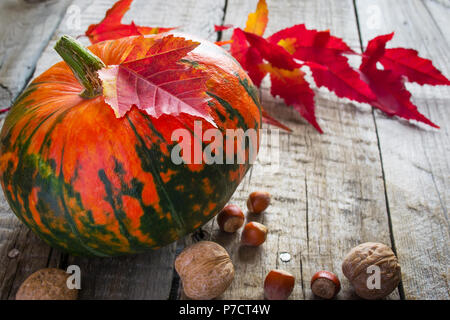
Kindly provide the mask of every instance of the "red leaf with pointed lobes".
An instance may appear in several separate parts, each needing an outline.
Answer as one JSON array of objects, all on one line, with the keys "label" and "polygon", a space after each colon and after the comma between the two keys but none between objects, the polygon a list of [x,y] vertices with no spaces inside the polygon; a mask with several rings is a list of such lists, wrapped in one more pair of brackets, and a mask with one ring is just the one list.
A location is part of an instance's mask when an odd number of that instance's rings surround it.
[{"label": "red leaf with pointed lobes", "polygon": [[[194,49],[199,43],[170,35],[158,40],[148,49],[144,58],[125,62],[119,65],[111,66],[101,69],[98,73],[103,85],[103,93],[105,100],[113,109],[117,117],[122,117],[134,106],[146,112],[151,116],[157,118],[164,114],[176,115],[183,113],[203,118],[215,126],[213,119],[209,113],[207,103],[209,99],[205,93],[207,77],[201,70],[197,70],[192,67],[179,62],[186,54]],[[139,48],[137,57],[141,56],[143,51]]]},{"label": "red leaf with pointed lobes", "polygon": [[[310,67],[316,83],[319,87],[325,87],[334,92],[338,97],[347,98],[360,102],[370,103],[389,114],[423,122],[435,127],[437,126],[421,114],[410,100],[411,96],[404,86],[403,76],[421,84],[449,84],[448,79],[427,60],[419,57],[416,51],[402,48],[386,49],[386,43],[392,39],[393,33],[377,37],[370,41],[363,56],[359,72],[352,68],[343,54],[357,54],[341,39],[331,35],[329,31],[308,30],[303,23],[284,29],[265,39],[261,37],[267,23],[265,9],[266,3],[260,0],[257,11],[249,16],[245,31],[238,28],[234,30],[231,47],[231,53],[241,64],[258,87],[266,74],[270,73],[272,85],[271,90],[272,95],[277,95],[284,99],[287,105],[291,105],[318,130],[322,132],[315,118],[314,93],[304,78],[304,74],[299,68],[302,64],[296,61],[300,60]],[[377,62],[382,62],[386,70],[377,70]],[[258,18],[260,22],[260,31],[255,31]],[[273,123],[274,118],[265,120]]]},{"label": "red leaf with pointed lobes", "polygon": [[417,107],[411,101],[411,95],[404,85],[404,78],[392,70],[381,70],[377,69],[377,63],[385,54],[385,50],[386,43],[392,39],[393,33],[379,36],[369,41],[367,48],[364,53],[362,62],[360,68],[362,78],[369,86],[376,96],[376,100],[372,101],[371,104],[391,116],[395,115],[410,120],[415,120],[429,125],[436,128],[440,128],[428,119],[418,111]]},{"label": "red leaf with pointed lobes", "polygon": [[198,46],[198,42],[191,41],[186,39],[182,37],[176,37],[172,35],[167,36],[159,39],[142,37],[144,36],[135,38],[133,42],[133,46],[124,62],[128,62],[141,59],[161,53],[170,52],[172,51],[173,56],[171,56],[171,59],[176,59],[175,53],[179,58],[178,60],[185,56],[186,54],[194,49]]},{"label": "red leaf with pointed lobes", "polygon": [[365,73],[362,74],[363,78],[369,85],[372,90],[376,95],[377,99],[370,103],[375,107],[383,111],[391,116],[395,115],[410,120],[415,120],[429,125],[435,128],[440,128],[419,112],[417,108],[411,101],[411,93],[406,89],[403,78],[389,70],[380,70],[373,68],[371,69],[366,69]]},{"label": "red leaf with pointed lobes", "polygon": [[244,33],[241,29],[237,28],[233,31],[232,40],[230,51],[232,55],[241,65],[247,72],[252,81],[255,85],[259,87],[263,78],[266,76],[267,72],[261,68],[263,63],[263,59],[261,55],[257,49],[249,46]]},{"label": "red leaf with pointed lobes", "polygon": [[268,62],[275,67],[290,70],[292,70],[302,66],[296,62],[295,62],[291,54],[282,47],[276,44],[271,43],[262,37],[255,34],[242,31],[250,45],[252,47],[258,50],[262,58]]},{"label": "red leaf with pointed lobes", "polygon": [[265,64],[263,67],[270,73],[271,85],[271,94],[274,96],[278,96],[284,100],[287,105],[291,105],[296,110],[322,134],[323,132],[316,120],[315,113],[314,93],[305,79],[305,73],[299,69],[289,70],[277,68],[269,64]]},{"label": "red leaf with pointed lobes", "polygon": [[395,33],[390,34],[382,35],[370,40],[364,53],[363,52],[363,57],[361,65],[359,70],[363,70],[375,68],[377,63],[385,53],[385,49],[386,43],[392,39]]},{"label": "red leaf with pointed lobes", "polygon": [[267,39],[271,43],[281,45],[297,59],[304,61],[310,61],[322,64],[327,64],[335,59],[335,57],[345,53],[350,54],[355,54],[355,52],[341,39],[331,35],[329,31],[320,31],[307,29],[304,24],[300,24],[278,31]]},{"label": "red leaf with pointed lobes", "polygon": [[174,28],[156,28],[136,26],[133,22],[128,25],[122,24],[121,21],[126,12],[128,11],[133,0],[118,0],[107,12],[104,19],[99,23],[90,25],[85,33],[85,34],[90,40],[92,44],[106,40],[111,40],[129,36],[138,35],[152,34],[170,31]]},{"label": "red leaf with pointed lobes", "polygon": [[386,49],[383,56],[381,57],[380,61],[386,69],[391,70],[397,74],[407,77],[408,81],[417,83],[421,85],[427,84],[430,85],[450,85],[450,81],[437,69],[433,65],[431,60],[426,59],[419,57],[418,52],[412,49],[398,48],[391,49]]},{"label": "red leaf with pointed lobes", "polygon": [[360,79],[360,74],[349,65],[346,57],[342,56],[336,56],[335,60],[329,62],[328,65],[322,65],[312,62],[305,63],[310,67],[314,79],[318,87],[325,87],[334,92],[338,97],[345,98],[364,103],[369,103],[377,98],[367,84]]}]

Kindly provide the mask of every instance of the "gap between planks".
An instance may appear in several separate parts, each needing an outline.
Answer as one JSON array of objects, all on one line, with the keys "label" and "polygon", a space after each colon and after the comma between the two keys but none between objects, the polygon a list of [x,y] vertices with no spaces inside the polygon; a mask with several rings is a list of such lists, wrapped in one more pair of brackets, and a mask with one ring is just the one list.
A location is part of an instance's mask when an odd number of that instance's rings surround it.
[{"label": "gap between planks", "polygon": [[[404,298],[409,299],[448,299],[450,290],[448,285],[449,245],[450,241],[447,209],[450,204],[450,195],[449,191],[450,171],[448,140],[450,121],[446,108],[450,100],[450,91],[448,87],[435,87],[406,84],[412,95],[412,101],[417,104],[419,110],[441,126],[440,131],[427,127],[388,117],[378,111],[373,111],[383,168],[386,197],[390,216],[392,232],[395,236],[395,246],[402,269]],[[377,35],[396,32],[394,39],[387,46],[418,49],[420,56],[431,59],[436,67],[442,70],[445,75],[449,75],[449,59],[447,55],[449,48],[448,35],[441,33],[447,26],[446,19],[450,12],[449,2],[444,1],[416,0],[395,2],[383,0],[360,1],[355,2],[360,21],[374,21],[377,17],[377,11],[382,13],[374,25],[360,24],[360,30],[362,45]]]},{"label": "gap between planks", "polygon": [[[391,247],[395,255],[398,256],[396,247],[395,243],[395,239],[392,227],[392,221],[390,212],[388,194],[387,195],[386,185],[385,174],[381,149],[380,142],[377,125],[375,117],[374,109],[372,106],[372,117],[375,129],[377,139],[377,143],[381,168],[383,182],[384,194],[386,205],[386,212],[388,220],[389,231],[391,244]],[[353,4],[356,21],[357,25],[359,39],[360,49],[363,53],[365,49],[363,43],[361,32],[360,21],[358,13],[357,5],[356,4],[356,0],[353,0]],[[401,300],[405,300],[405,295],[403,285],[403,281],[402,278],[398,286],[399,294]]]}]

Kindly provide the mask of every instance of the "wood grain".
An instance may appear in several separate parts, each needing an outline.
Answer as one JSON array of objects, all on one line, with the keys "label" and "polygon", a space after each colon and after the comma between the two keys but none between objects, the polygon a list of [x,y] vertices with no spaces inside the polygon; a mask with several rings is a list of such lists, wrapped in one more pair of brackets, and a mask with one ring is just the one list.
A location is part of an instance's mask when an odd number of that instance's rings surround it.
[{"label": "wood grain", "polygon": [[[450,264],[448,210],[450,203],[450,146],[449,142],[450,124],[450,115],[448,108],[450,101],[450,89],[446,87],[421,87],[417,85],[408,85],[416,104],[421,112],[442,127],[439,131],[420,125],[410,124],[395,118],[390,118],[376,111],[375,115],[386,185],[387,196],[397,252],[401,264],[405,297],[409,299],[449,299],[448,277]],[[420,55],[429,59],[449,77],[450,71],[449,44],[443,36],[448,28],[448,22],[433,18],[425,5],[434,6],[433,12],[441,11],[448,17],[450,9],[442,3],[429,1],[396,1],[396,5],[392,6],[392,1],[372,0],[374,1],[356,1],[364,46],[373,36],[396,31],[395,37],[388,47],[412,47],[419,51]],[[367,9],[367,3],[383,12],[381,23],[369,25],[363,22],[373,19]]]},{"label": "wood grain", "polygon": [[28,3],[22,0],[5,0],[0,2],[0,19],[2,27],[0,30],[0,106],[3,108],[10,106],[12,102],[25,86],[33,73],[38,59],[42,53],[64,14],[71,0],[48,1],[37,3]]},{"label": "wood grain", "polygon": [[450,35],[448,31],[448,24],[450,8],[450,0],[425,0],[424,3],[426,9],[428,10],[432,20],[436,23],[436,25],[439,29],[440,35],[445,38],[448,44],[450,41]]},{"label": "wood grain", "polygon": [[[282,102],[269,96],[267,79],[263,84],[261,94],[264,108],[294,130],[292,134],[282,133],[261,150],[260,156],[279,155],[280,163],[272,168],[268,163],[254,167],[233,197],[233,201],[244,208],[248,194],[255,190],[266,190],[273,194],[273,202],[268,211],[260,216],[248,215],[248,219],[260,221],[269,228],[268,240],[259,248],[240,247],[238,235],[223,235],[214,224],[210,237],[225,246],[231,255],[236,268],[235,280],[222,297],[231,299],[263,299],[263,281],[270,269],[279,268],[289,271],[297,277],[297,283],[290,299],[311,299],[310,280],[314,272],[324,269],[334,272],[342,279],[343,287],[338,299],[355,298],[353,291],[341,273],[341,262],[346,252],[359,243],[369,241],[378,241],[390,245],[390,239],[377,137],[370,107],[348,103],[323,90],[318,90],[316,99],[318,121],[326,133],[321,135]],[[352,0],[351,1],[268,1],[269,11],[269,23],[266,36],[284,27],[303,22],[310,28],[331,29],[332,33],[345,39],[355,50],[359,50],[359,40]],[[224,23],[244,27],[246,16],[241,12],[253,12],[257,1],[229,0]],[[288,252],[291,256],[290,262],[282,262],[279,254],[283,252]],[[389,298],[397,299],[399,294],[395,291]]]}]

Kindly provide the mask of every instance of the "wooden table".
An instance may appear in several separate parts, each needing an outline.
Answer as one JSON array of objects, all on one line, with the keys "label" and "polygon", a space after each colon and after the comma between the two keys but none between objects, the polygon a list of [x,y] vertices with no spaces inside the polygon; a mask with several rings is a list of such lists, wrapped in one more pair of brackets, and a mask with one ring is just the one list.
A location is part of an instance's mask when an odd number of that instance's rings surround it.
[{"label": "wooden table", "polygon": [[[368,241],[383,242],[393,247],[400,260],[403,280],[398,289],[390,295],[390,299],[449,299],[449,233],[448,210],[450,203],[450,91],[448,87],[408,86],[413,93],[413,99],[423,113],[442,127],[438,130],[390,118],[366,105],[354,104],[337,98],[325,90],[319,90],[316,98],[318,120],[325,132],[322,136],[279,100],[269,96],[267,81],[262,84],[261,95],[264,107],[293,129],[293,134],[282,132],[278,137],[274,135],[262,149],[262,154],[280,154],[278,166],[268,168],[268,163],[256,165],[241,184],[232,201],[244,207],[247,196],[253,190],[268,190],[273,196],[273,203],[268,212],[258,219],[268,226],[270,232],[266,243],[256,250],[239,247],[239,234],[226,236],[219,232],[215,220],[208,223],[196,237],[189,236],[160,250],[134,256],[106,259],[81,258],[68,255],[51,248],[40,240],[13,215],[2,194],[0,201],[0,298],[13,299],[20,283],[34,271],[46,267],[64,268],[72,264],[80,265],[82,273],[81,299],[183,299],[181,284],[173,266],[176,255],[187,245],[200,237],[219,242],[228,250],[235,264],[236,276],[231,286],[221,297],[227,299],[263,299],[262,282],[269,270],[279,267],[296,275],[297,283],[290,299],[311,299],[310,278],[319,268],[336,272],[344,284],[338,299],[355,299],[353,291],[342,274],[341,263],[346,252],[355,245]],[[450,2],[446,0],[277,0],[268,1],[270,13],[267,35],[287,26],[305,22],[309,28],[326,29],[344,39],[358,53],[373,36],[395,31],[396,35],[391,45],[416,48],[423,56],[431,59],[446,75],[450,76],[450,47],[448,23],[450,16]],[[115,0],[50,0],[39,3],[27,3],[21,0],[3,0],[0,5],[0,106],[7,107],[30,80],[59,59],[52,47],[62,34],[79,35],[91,24],[99,22]],[[153,26],[181,26],[181,30],[212,40],[228,39],[231,32],[225,31],[221,36],[214,32],[214,24],[245,25],[247,14],[255,10],[257,0],[136,0],[124,21]],[[292,257],[284,263],[279,255],[286,252]]]}]

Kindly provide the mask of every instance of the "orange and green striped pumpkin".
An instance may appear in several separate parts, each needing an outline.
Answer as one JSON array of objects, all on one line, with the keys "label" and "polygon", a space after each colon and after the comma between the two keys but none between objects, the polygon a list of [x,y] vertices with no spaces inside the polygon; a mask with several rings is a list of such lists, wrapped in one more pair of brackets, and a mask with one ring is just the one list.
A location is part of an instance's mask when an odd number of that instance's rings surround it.
[{"label": "orange and green striped pumpkin", "polygon": [[[4,123],[0,138],[1,157],[0,170],[1,185],[12,209],[19,218],[46,242],[55,247],[77,255],[111,256],[139,252],[164,246],[197,229],[213,217],[228,201],[249,168],[251,164],[174,164],[169,156],[176,142],[171,142],[171,132],[178,128],[192,129],[195,118],[184,114],[178,116],[164,115],[157,119],[134,107],[122,118],[116,118],[110,106],[106,104],[102,95],[90,99],[80,98],[82,88],[66,62],[59,62],[35,79],[16,100]],[[238,63],[224,50],[207,41],[202,41],[200,46],[186,56],[183,62],[208,72],[207,93],[212,99],[209,104],[209,111],[221,131],[238,128],[259,130],[261,125],[261,111],[255,87]],[[129,46],[133,45],[133,37],[103,42],[90,46],[89,50],[107,65],[119,64]],[[202,120],[204,130],[211,125]]]}]

